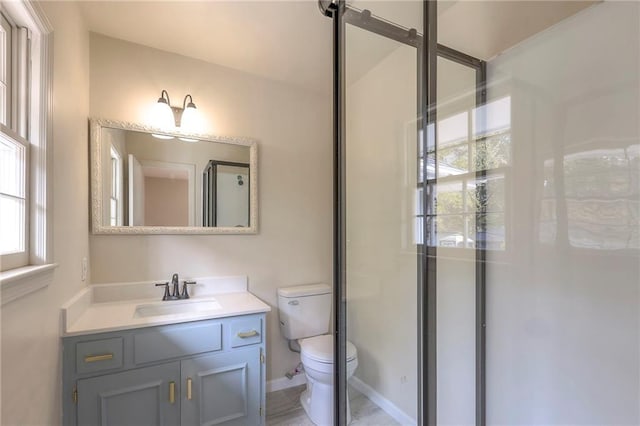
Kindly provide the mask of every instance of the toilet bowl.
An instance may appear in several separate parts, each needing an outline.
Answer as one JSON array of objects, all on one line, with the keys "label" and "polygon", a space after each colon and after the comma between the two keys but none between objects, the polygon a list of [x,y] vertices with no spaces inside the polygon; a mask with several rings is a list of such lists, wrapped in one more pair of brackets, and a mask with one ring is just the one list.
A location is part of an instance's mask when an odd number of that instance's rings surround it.
[{"label": "toilet bowl", "polygon": [[[301,394],[300,402],[311,421],[318,426],[329,426],[333,424],[334,414],[334,360],[333,345],[334,337],[330,335],[322,335],[299,340],[301,351],[301,361],[303,365],[307,382],[307,389]],[[347,380],[352,376],[356,369],[358,364],[356,348],[351,342],[347,342],[347,372],[346,370]],[[350,423],[351,419],[348,395],[347,393],[347,423]]]},{"label": "toilet bowl", "polygon": [[[325,284],[309,284],[300,286],[284,287],[278,289],[278,309],[280,329],[283,335],[289,342],[298,341],[301,349],[300,354],[307,381],[307,388],[300,397],[300,401],[307,415],[314,424],[320,426],[332,426],[334,418],[334,337],[329,334],[330,316],[332,300],[331,287]],[[358,365],[356,348],[351,342],[347,342],[346,376],[348,380],[352,376]],[[346,397],[347,409],[347,423],[351,421],[348,393]]]}]

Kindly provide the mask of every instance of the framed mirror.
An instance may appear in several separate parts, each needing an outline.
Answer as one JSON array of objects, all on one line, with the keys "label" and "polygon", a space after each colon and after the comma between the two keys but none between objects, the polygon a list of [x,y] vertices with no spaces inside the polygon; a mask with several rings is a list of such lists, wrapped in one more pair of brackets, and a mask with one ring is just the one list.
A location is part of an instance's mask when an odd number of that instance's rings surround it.
[{"label": "framed mirror", "polygon": [[257,234],[258,207],[257,185],[257,142],[251,139],[171,132],[137,124],[93,118],[90,122],[91,194],[92,233],[98,234]]}]

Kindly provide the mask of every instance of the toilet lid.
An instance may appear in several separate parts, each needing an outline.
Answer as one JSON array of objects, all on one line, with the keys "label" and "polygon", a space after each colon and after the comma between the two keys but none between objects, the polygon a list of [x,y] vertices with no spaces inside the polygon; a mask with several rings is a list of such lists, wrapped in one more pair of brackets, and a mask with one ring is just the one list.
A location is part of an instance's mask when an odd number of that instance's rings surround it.
[{"label": "toilet lid", "polygon": [[[333,363],[334,359],[333,347],[334,337],[331,335],[322,335],[300,340],[301,351],[305,356],[316,361],[324,363]],[[355,346],[351,342],[347,341],[347,361],[351,361],[356,357],[357,353]]]}]

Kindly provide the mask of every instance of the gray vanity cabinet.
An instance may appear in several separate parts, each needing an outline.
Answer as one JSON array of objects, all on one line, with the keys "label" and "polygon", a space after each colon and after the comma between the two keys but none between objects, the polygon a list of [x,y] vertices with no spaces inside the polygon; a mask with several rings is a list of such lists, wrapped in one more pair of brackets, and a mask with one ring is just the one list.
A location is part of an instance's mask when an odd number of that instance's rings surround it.
[{"label": "gray vanity cabinet", "polygon": [[180,362],[172,362],[156,366],[79,380],[77,384],[77,391],[82,397],[77,406],[78,425],[134,426],[178,425],[180,421],[180,407],[176,400],[177,387],[180,383]]},{"label": "gray vanity cabinet", "polygon": [[263,425],[265,400],[265,361],[264,313],[240,316],[63,338],[63,412],[65,426],[99,425],[104,426],[130,426]]},{"label": "gray vanity cabinet", "polygon": [[182,362],[182,369],[183,385],[187,387],[182,393],[182,425],[214,425],[237,426],[260,425],[261,412],[252,408],[260,406],[259,393],[250,390],[260,388],[260,352],[258,347],[249,349],[237,350],[227,353],[195,358]]}]

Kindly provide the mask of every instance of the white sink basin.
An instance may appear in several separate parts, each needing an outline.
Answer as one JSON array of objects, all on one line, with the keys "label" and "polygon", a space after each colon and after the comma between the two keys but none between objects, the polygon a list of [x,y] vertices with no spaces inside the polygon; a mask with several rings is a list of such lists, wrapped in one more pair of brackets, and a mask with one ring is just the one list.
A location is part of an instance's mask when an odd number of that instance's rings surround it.
[{"label": "white sink basin", "polygon": [[134,317],[148,317],[192,313],[202,313],[221,309],[221,306],[216,299],[207,299],[203,300],[192,300],[170,301],[165,301],[154,303],[138,305],[135,310]]}]

